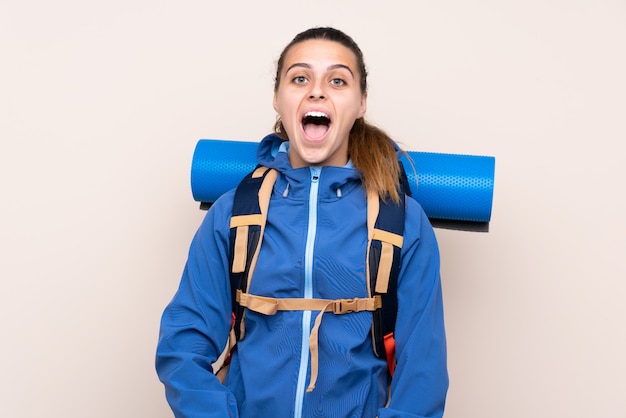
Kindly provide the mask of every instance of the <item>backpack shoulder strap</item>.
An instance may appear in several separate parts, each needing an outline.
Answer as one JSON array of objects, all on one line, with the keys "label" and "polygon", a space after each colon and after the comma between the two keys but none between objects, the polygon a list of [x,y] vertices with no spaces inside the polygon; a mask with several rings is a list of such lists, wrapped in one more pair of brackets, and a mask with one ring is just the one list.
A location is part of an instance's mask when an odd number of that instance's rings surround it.
[{"label": "backpack shoulder strap", "polygon": [[236,299],[237,290],[246,291],[249,285],[256,263],[263,236],[271,192],[277,176],[277,171],[263,166],[258,166],[255,170],[246,176],[236,189],[230,225],[230,274],[232,305],[234,322],[233,329],[237,340],[243,339],[244,335],[243,319],[245,311]]},{"label": "backpack shoulder strap", "polygon": [[401,252],[403,241],[405,214],[405,204],[406,194],[410,195],[410,190],[404,169],[400,162],[400,199],[398,203],[381,199],[374,193],[368,195],[368,239],[369,243],[367,260],[369,287],[372,296],[378,295],[382,296],[382,308],[373,313],[372,335],[375,354],[379,357],[387,357],[390,374],[393,375],[395,363],[395,341],[393,337],[397,315],[397,285],[401,262]]}]

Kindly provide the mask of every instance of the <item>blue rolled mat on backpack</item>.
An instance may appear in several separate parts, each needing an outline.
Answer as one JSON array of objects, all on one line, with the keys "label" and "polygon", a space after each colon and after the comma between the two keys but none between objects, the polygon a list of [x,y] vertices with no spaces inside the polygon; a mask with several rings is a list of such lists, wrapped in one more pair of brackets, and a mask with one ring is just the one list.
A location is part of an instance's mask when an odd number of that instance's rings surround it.
[{"label": "blue rolled mat on backpack", "polygon": [[[413,196],[421,205],[434,227],[487,232],[492,208],[495,167],[495,158],[490,156],[432,153],[408,151],[411,162],[404,155],[400,159],[405,168]],[[208,207],[225,192],[236,187],[243,178],[256,167],[256,151],[259,143],[235,141],[202,139],[197,143],[193,156],[191,172],[191,187],[194,200],[202,203],[201,207]]]}]

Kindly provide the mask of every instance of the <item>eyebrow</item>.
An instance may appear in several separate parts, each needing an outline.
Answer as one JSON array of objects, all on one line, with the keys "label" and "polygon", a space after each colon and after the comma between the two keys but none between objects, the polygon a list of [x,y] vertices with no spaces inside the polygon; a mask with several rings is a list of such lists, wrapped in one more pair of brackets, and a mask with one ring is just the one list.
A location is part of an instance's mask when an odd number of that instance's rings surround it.
[{"label": "eyebrow", "polygon": [[[327,70],[333,70],[343,68],[341,69],[346,69],[351,75],[354,79],[354,75],[353,72],[349,66],[342,64],[334,64],[327,67]],[[310,69],[313,67],[309,64],[305,63],[295,63],[290,66],[289,66],[285,72],[286,73],[287,73],[292,69],[296,67],[300,67],[308,69]]]}]

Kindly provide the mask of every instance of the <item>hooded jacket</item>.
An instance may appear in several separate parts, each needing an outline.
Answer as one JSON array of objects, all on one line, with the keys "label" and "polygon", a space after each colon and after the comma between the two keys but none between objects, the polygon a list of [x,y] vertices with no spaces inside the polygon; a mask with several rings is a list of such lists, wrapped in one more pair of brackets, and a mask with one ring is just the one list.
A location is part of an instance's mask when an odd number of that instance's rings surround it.
[{"label": "hooded jacket", "polygon": [[[210,209],[193,239],[178,291],[163,313],[156,359],[157,372],[166,389],[166,397],[176,417],[194,418],[225,417],[286,418],[291,417],[442,418],[448,385],[445,338],[438,247],[432,227],[419,204],[407,196],[402,263],[398,283],[398,313],[395,333],[397,366],[390,387],[386,361],[374,355],[371,337],[372,315],[367,311],[338,315],[324,313],[318,336],[319,375],[314,391],[306,392],[310,374],[309,337],[317,311],[280,311],[272,316],[246,311],[245,336],[237,345],[225,380],[222,385],[213,373],[213,366],[226,346],[231,324],[231,294],[229,278],[229,227],[234,191],[230,191],[219,198]],[[271,197],[266,227],[257,265],[248,290],[250,294],[267,297],[341,299],[367,296],[365,260],[367,247],[366,196],[357,170],[351,166],[291,168],[288,157],[288,143],[273,134],[264,138],[258,148],[257,161],[279,172]]]}]

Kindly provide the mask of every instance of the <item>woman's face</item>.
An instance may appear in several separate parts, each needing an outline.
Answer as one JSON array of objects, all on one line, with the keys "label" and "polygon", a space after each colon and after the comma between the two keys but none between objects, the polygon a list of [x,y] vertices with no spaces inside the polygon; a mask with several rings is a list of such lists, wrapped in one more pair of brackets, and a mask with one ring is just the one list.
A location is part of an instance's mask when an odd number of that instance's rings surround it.
[{"label": "woman's face", "polygon": [[285,56],[283,67],[279,76],[280,83],[274,95],[273,105],[282,120],[283,125],[290,142],[290,161],[293,169],[311,165],[326,166],[324,165],[343,166],[348,162],[348,140],[350,131],[355,121],[365,114],[367,96],[360,90],[360,76],[355,55],[351,50],[334,41],[317,39],[304,41],[292,46]]}]

